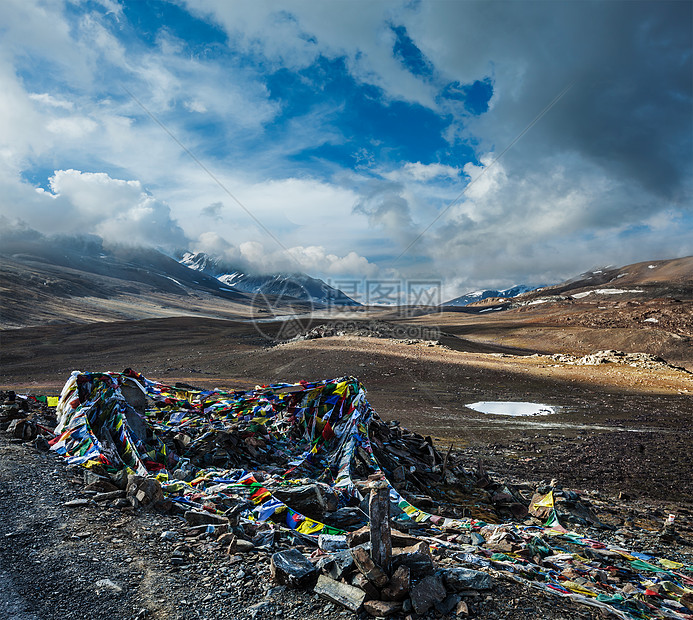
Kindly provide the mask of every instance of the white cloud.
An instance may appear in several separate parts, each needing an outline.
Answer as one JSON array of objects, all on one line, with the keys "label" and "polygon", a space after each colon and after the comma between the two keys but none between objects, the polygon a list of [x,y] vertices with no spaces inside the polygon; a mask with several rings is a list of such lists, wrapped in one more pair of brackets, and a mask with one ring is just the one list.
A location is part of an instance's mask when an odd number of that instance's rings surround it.
[{"label": "white cloud", "polygon": [[172,250],[187,246],[188,241],[178,223],[171,218],[169,206],[146,192],[139,181],[115,179],[104,173],[87,173],[71,169],[56,171],[50,179],[50,193],[39,189],[36,199],[26,202],[21,216],[29,225],[46,234],[59,232],[77,234],[98,234],[108,243],[162,247]]},{"label": "white cloud", "polygon": [[[430,234],[429,242],[419,249],[430,256],[442,276],[452,282],[458,294],[476,288],[503,287],[522,282],[532,284],[549,283],[573,276],[597,263],[623,264],[636,261],[644,249],[642,242],[646,239],[647,252],[661,256],[689,253],[681,242],[685,228],[675,233],[675,218],[668,219],[648,214],[653,197],[634,187],[628,192],[604,175],[604,171],[575,155],[548,170],[543,167],[520,178],[510,175],[501,161],[496,163],[479,176],[481,169],[470,164],[465,169],[476,181],[458,204],[454,205]],[[660,243],[664,239],[678,239],[676,243]],[[633,232],[634,220],[642,230]],[[464,279],[458,276],[463,269]]]},{"label": "white cloud", "polygon": [[124,18],[123,9],[121,4],[115,0],[96,0],[97,3],[105,8],[107,12],[107,14],[111,14],[118,23]]},{"label": "white cloud", "polygon": [[407,162],[402,166],[389,172],[383,173],[383,177],[393,180],[405,182],[414,182],[425,183],[437,179],[459,179],[460,174],[460,170],[452,166],[438,163],[426,164],[419,162]]},{"label": "white cloud", "polygon": [[207,112],[207,108],[204,103],[197,99],[194,99],[189,101],[185,101],[183,105],[191,112],[203,113]]},{"label": "white cloud", "polygon": [[418,103],[435,108],[435,88],[409,72],[393,54],[395,38],[390,26],[399,24],[403,14],[408,13],[407,3],[389,0],[369,3],[359,3],[357,11],[352,2],[297,2],[281,7],[272,2],[227,2],[223,0],[186,0],[185,5],[197,15],[213,19],[229,33],[230,44],[246,52],[256,51],[279,67],[287,67],[296,70],[309,66],[321,55],[330,58],[345,57],[352,74],[358,81],[380,87],[387,97]]},{"label": "white cloud", "polygon": [[74,106],[73,102],[62,99],[63,98],[56,97],[47,93],[32,93],[28,95],[30,99],[49,106],[68,110],[72,110]]},{"label": "white cloud", "polygon": [[236,246],[231,244],[215,232],[202,233],[194,245],[194,250],[222,257],[230,267],[257,273],[266,274],[278,272],[304,272],[316,277],[326,278],[344,276],[375,277],[380,274],[380,269],[365,258],[352,251],[340,256],[329,251],[324,246],[294,246],[287,249],[278,248],[270,241],[263,243],[256,241],[245,241]]},{"label": "white cloud", "polygon": [[409,175],[416,181],[428,181],[440,177],[448,177],[454,179],[459,176],[459,170],[452,166],[434,163],[426,165],[419,162],[414,163],[409,162],[404,165],[404,172]]},{"label": "white cloud", "polygon": [[[154,45],[131,44],[125,36],[127,14],[115,0],[66,6],[61,0],[8,0],[3,6],[3,37],[0,43],[0,212],[15,217],[20,211],[31,225],[47,232],[69,231],[76,220],[87,230],[147,244],[182,243],[188,238],[266,271],[292,264],[324,274],[375,273],[423,231],[462,190],[466,178],[475,179],[464,195],[396,266],[409,274],[421,269],[473,287],[492,280],[499,287],[529,277],[549,282],[600,262],[656,258],[668,253],[690,253],[691,204],[690,3],[510,3],[500,14],[493,3],[380,2],[360,4],[357,12],[351,2],[294,2],[280,10],[275,2],[188,1],[184,5],[224,28],[229,41],[218,56],[194,53],[161,24],[154,25]],[[442,151],[439,163],[380,161],[368,144],[353,140],[353,148],[369,166],[347,172],[335,163],[331,175],[296,162],[298,153],[324,145],[351,146],[351,136],[339,126],[340,108],[316,104],[308,114],[286,121],[280,104],[271,99],[265,77],[275,69],[300,70],[321,58],[343,58],[354,80],[384,89],[384,104],[399,100],[425,106],[452,120],[446,132],[452,150],[462,143],[474,149],[481,165],[449,166]],[[494,90],[489,112],[476,118],[462,104],[439,97],[445,84],[465,84],[491,77]],[[394,55],[392,26],[403,25],[435,69],[428,78],[413,76]],[[119,87],[124,84],[289,250],[290,257]],[[492,167],[493,158],[525,130],[553,97],[572,80],[574,87]],[[37,193],[28,181],[36,171],[70,168],[53,173],[49,192]],[[284,124],[269,140],[266,128],[276,120]],[[196,133],[200,120],[214,127],[214,132]],[[239,61],[236,52],[253,54]]]},{"label": "white cloud", "polygon": [[76,116],[53,119],[46,124],[46,129],[50,132],[61,136],[71,140],[78,140],[83,138],[90,133],[96,130],[98,126],[96,122],[89,118],[81,116]]}]

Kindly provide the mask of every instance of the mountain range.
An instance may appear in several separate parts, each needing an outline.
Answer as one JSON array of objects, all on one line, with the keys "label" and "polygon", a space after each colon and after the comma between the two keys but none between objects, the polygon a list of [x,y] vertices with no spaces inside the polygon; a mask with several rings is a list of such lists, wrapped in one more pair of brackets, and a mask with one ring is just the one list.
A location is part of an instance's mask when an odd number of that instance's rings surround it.
[{"label": "mountain range", "polygon": [[234,270],[208,255],[188,253],[173,258],[154,249],[110,246],[94,236],[46,237],[34,231],[0,231],[0,330],[56,325],[62,329],[68,325],[125,321],[132,327],[141,319],[224,319],[224,324],[266,323],[287,316],[311,316],[314,321],[343,320],[346,315],[333,305],[344,304],[354,319],[406,322],[407,317],[421,324],[439,326],[442,330],[484,347],[504,345],[527,351],[569,351],[583,354],[606,348],[647,352],[688,364],[693,324],[693,257],[650,261],[619,267],[597,268],[561,283],[523,292],[523,285],[500,291],[481,291],[457,298],[436,309],[421,307],[404,314],[400,308],[360,307],[340,291],[304,274],[258,276]]},{"label": "mountain range", "polygon": [[466,306],[472,303],[482,301],[491,298],[501,298],[503,299],[512,298],[536,289],[541,287],[536,287],[520,284],[504,290],[495,290],[491,289],[467,293],[442,304],[442,306],[458,306],[456,307]]},{"label": "mountain range", "polygon": [[182,264],[191,269],[213,277],[226,286],[234,290],[256,295],[260,295],[286,297],[328,305],[349,306],[360,306],[359,302],[350,298],[341,291],[328,285],[323,281],[301,273],[287,274],[255,275],[242,272],[224,264],[220,259],[201,252],[196,253],[184,252],[178,261]]}]

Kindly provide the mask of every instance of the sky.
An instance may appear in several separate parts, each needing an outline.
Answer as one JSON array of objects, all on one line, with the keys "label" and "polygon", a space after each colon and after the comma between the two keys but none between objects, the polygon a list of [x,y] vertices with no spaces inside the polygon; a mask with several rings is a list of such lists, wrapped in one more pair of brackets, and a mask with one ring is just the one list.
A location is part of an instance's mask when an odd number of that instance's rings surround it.
[{"label": "sky", "polygon": [[283,2],[207,0],[149,1],[4,0],[0,30],[0,223],[5,230],[26,226],[45,234],[98,234],[106,244],[150,245],[171,253],[182,250],[209,252],[242,269],[260,273],[301,271],[332,282],[388,279],[442,282],[442,298],[476,289],[555,283],[595,267],[693,255],[693,3],[685,0],[578,2],[372,0]]}]

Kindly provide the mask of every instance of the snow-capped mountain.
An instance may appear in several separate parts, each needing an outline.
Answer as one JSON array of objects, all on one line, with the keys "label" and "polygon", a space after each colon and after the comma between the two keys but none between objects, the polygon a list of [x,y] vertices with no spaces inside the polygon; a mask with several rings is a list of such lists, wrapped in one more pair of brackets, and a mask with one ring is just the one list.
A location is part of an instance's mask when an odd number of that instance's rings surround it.
[{"label": "snow-capped mountain", "polygon": [[330,286],[323,281],[301,273],[289,274],[253,275],[234,270],[225,265],[221,259],[213,257],[201,252],[195,253],[187,252],[182,255],[179,261],[182,265],[214,277],[226,286],[238,291],[254,294],[288,297],[330,305],[355,306],[361,305],[346,295],[342,291]]},{"label": "snow-capped mountain", "polygon": [[504,290],[489,290],[477,291],[465,294],[442,304],[444,306],[465,306],[471,303],[494,297],[503,298],[512,298],[540,287],[536,287],[520,284]]}]

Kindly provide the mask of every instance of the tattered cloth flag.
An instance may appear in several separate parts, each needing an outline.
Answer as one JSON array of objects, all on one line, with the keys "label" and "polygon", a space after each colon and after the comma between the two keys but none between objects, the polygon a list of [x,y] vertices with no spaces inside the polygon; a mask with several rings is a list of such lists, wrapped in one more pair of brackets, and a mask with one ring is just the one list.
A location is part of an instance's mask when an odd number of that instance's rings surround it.
[{"label": "tattered cloth flag", "polygon": [[[167,499],[182,510],[205,510],[219,514],[238,509],[242,520],[269,523],[270,530],[317,544],[318,534],[344,534],[342,530],[321,522],[319,514],[336,514],[341,508],[362,506],[369,481],[382,480],[388,485],[393,521],[405,525],[410,533],[420,533],[431,545],[456,551],[453,557],[479,568],[501,570],[506,577],[607,611],[623,620],[635,618],[693,618],[687,605],[693,592],[692,568],[681,563],[632,552],[567,531],[558,521],[553,491],[531,503],[547,520],[545,527],[507,523],[491,526],[483,521],[431,514],[414,506],[388,482],[389,470],[378,462],[369,431],[380,424],[359,381],[351,376],[325,381],[260,386],[248,391],[204,390],[158,383],[130,370],[120,373],[74,373],[64,387],[56,411],[59,421],[51,448],[72,463],[93,468],[122,482],[126,474],[135,473],[158,480]],[[317,489],[332,501],[330,510],[313,512],[314,503],[309,502],[299,511],[284,490]],[[487,532],[484,546],[471,553],[466,545],[451,541],[447,530]],[[617,569],[620,582],[633,584],[635,595],[621,596],[610,582],[591,575]],[[580,572],[580,583],[561,578],[561,571],[589,565],[602,570]],[[128,390],[141,398],[141,408],[137,411],[124,394]],[[585,558],[587,548],[610,550],[610,555],[592,554]],[[493,552],[494,538],[505,544],[505,552]],[[535,556],[550,558],[550,562],[534,561]],[[527,550],[532,558],[509,549]]]},{"label": "tattered cloth flag", "polygon": [[549,510],[548,518],[544,526],[552,530],[563,533],[569,531],[560,524],[556,511],[553,490],[551,490],[541,499],[533,503],[533,509],[542,508],[548,508]]}]

